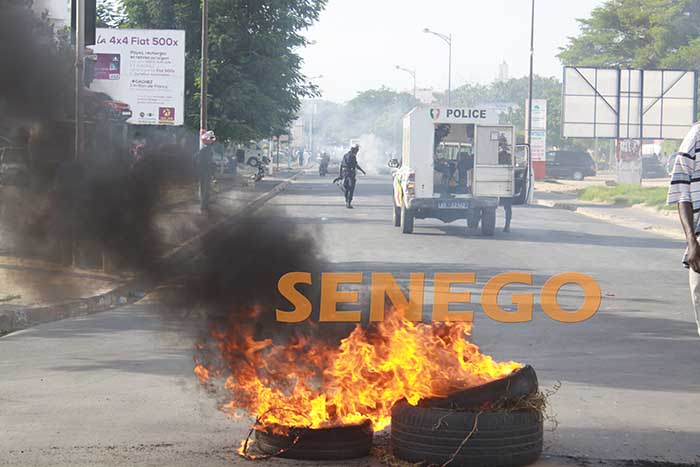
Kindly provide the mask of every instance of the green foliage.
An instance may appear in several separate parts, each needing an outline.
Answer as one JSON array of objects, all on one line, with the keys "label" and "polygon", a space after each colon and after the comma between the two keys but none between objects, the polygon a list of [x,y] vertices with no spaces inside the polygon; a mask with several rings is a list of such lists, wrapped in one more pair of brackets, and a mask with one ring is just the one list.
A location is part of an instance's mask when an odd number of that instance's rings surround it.
[{"label": "green foliage", "polygon": [[565,65],[586,66],[648,68],[678,68],[697,69],[700,61],[700,0],[609,0],[603,5],[593,10],[590,18],[578,20],[581,30],[580,36],[569,38],[569,43],[558,56]]},{"label": "green foliage", "polygon": [[614,187],[594,186],[588,187],[580,191],[578,195],[578,199],[586,201],[595,201],[619,204],[627,206],[642,204],[660,209],[673,209],[673,207],[668,207],[666,203],[667,193],[667,188],[663,187],[643,187],[636,185],[620,185]]},{"label": "green foliage", "polygon": [[[525,119],[526,111],[525,107],[529,89],[529,81],[527,77],[498,81],[487,85],[477,84],[467,84],[454,90],[452,95],[453,102],[458,106],[473,106],[490,103],[504,103],[513,104],[509,111],[502,116],[502,123],[515,125],[520,141],[524,140],[524,135],[526,124]],[[548,117],[547,140],[548,146],[556,146],[560,147],[563,143],[561,136],[561,96],[562,92],[561,83],[558,79],[552,77],[548,78],[535,76],[533,83],[533,95],[535,99],[548,99]]]},{"label": "green foliage", "polygon": [[[301,98],[317,96],[317,88],[307,83],[301,71],[302,59],[294,50],[307,44],[301,32],[317,20],[327,0],[209,0],[209,126],[216,131],[220,138],[241,141],[285,133],[301,106]],[[122,0],[128,18],[126,26],[137,28],[186,29],[186,124],[193,129],[198,129],[200,86],[201,24],[200,3],[189,0]]]},{"label": "green foliage", "polygon": [[121,5],[110,0],[101,0],[97,2],[97,12],[96,26],[99,28],[121,28],[126,22],[126,15]]}]

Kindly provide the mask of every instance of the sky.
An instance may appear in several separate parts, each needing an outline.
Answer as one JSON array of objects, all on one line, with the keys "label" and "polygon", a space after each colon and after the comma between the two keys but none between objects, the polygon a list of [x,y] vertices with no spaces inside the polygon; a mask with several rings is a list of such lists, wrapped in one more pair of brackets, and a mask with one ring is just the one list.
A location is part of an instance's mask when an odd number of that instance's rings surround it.
[{"label": "sky", "polygon": [[[350,100],[363,90],[377,88],[383,85],[396,90],[412,91],[413,82],[410,74],[396,69],[397,65],[416,70],[418,87],[445,90],[448,82],[448,45],[439,38],[422,32],[424,28],[446,34],[452,34],[453,52],[452,88],[468,83],[489,83],[498,76],[499,65],[505,61],[508,65],[510,77],[522,77],[529,73],[530,0],[330,0],[319,21],[305,35],[316,43],[301,51],[304,62],[304,71],[310,79],[322,89],[324,99],[340,102]],[[535,74],[562,77],[562,66],[556,56],[569,37],[579,32],[577,18],[588,17],[592,9],[603,4],[605,0],[536,0],[535,37]]]}]

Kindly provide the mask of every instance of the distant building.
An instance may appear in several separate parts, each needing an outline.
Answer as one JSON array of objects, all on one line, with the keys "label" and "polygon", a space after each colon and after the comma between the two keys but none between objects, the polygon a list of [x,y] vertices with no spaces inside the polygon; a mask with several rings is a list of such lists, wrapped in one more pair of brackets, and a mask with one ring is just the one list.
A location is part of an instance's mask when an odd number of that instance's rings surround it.
[{"label": "distant building", "polygon": [[508,81],[510,79],[509,74],[509,65],[504,61],[499,65],[498,70],[497,81],[500,82]]},{"label": "distant building", "polygon": [[54,23],[56,30],[71,26],[71,0],[35,0],[32,7],[37,14],[42,14],[46,11],[50,20]]}]

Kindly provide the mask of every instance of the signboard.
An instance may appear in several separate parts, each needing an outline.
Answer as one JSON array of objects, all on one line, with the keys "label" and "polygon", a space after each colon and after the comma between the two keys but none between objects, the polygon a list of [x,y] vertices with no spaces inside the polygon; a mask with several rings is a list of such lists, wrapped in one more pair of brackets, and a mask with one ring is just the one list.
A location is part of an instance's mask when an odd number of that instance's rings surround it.
[{"label": "signboard", "polygon": [[91,90],[107,94],[114,100],[128,104],[132,112],[132,116],[127,122],[131,124],[148,125],[182,125],[184,120],[185,56],[185,31],[175,30],[148,30],[106,29],[98,28],[97,33],[96,45],[92,47],[97,57],[95,65],[95,78],[90,87]]},{"label": "signboard", "polygon": [[430,118],[434,123],[447,124],[498,124],[498,114],[494,109],[482,108],[454,108],[435,107],[425,109],[428,113]]},{"label": "signboard", "polygon": [[693,124],[697,113],[697,71],[665,70],[606,69],[584,67],[565,67],[562,109],[562,133],[564,137],[638,139],[682,139]]},{"label": "signboard", "polygon": [[[532,104],[532,129],[530,142],[531,150],[531,157],[533,162],[542,162],[546,160],[546,154],[547,146],[546,142],[547,128],[547,100],[543,99],[533,99]],[[529,107],[526,102],[526,109]]]}]

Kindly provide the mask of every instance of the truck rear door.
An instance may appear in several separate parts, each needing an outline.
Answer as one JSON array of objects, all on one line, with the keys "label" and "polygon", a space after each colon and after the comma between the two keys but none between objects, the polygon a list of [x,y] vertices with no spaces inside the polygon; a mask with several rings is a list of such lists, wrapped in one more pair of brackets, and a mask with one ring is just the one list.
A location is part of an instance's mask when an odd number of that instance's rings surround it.
[{"label": "truck rear door", "polygon": [[474,197],[514,197],[514,166],[515,162],[514,151],[514,130],[512,126],[490,125],[476,126],[475,143],[474,190]]}]

